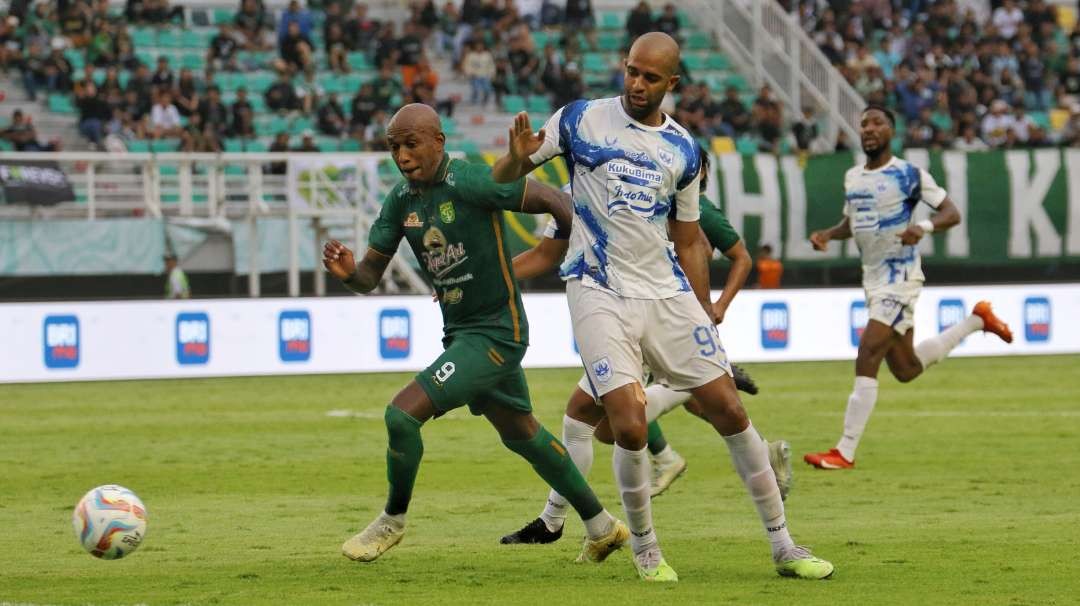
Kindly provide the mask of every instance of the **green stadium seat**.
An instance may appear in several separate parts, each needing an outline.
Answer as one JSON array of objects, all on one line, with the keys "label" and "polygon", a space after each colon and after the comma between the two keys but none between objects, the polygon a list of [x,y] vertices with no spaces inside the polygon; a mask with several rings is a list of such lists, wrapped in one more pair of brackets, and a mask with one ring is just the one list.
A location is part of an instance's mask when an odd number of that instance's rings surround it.
[{"label": "green stadium seat", "polygon": [[1032,120],[1032,121],[1046,131],[1051,131],[1051,122],[1049,114],[1044,111],[1033,111],[1028,113],[1028,115]]},{"label": "green stadium seat", "polygon": [[224,151],[228,153],[234,153],[243,152],[244,150],[243,140],[235,138],[229,138],[224,140]]},{"label": "green stadium seat", "polygon": [[749,91],[751,88],[749,83],[746,78],[739,74],[733,74],[725,79],[725,87],[730,86],[735,88],[741,92]]},{"label": "green stadium seat", "polygon": [[602,11],[599,16],[599,28],[603,30],[619,30],[624,29],[625,25],[626,14],[624,12],[616,11]]},{"label": "green stadium seat", "polygon": [[313,118],[302,116],[293,119],[290,125],[289,132],[294,135],[300,135],[307,130],[315,130],[315,124]]},{"label": "green stadium seat", "polygon": [[259,132],[260,135],[275,136],[279,133],[283,132],[290,133],[290,122],[288,118],[282,116],[272,115],[265,123],[266,132]]},{"label": "green stadium seat", "polygon": [[619,51],[622,45],[623,40],[623,36],[621,33],[613,32],[600,32],[597,37],[597,46],[598,50],[606,52],[612,52]]},{"label": "green stadium seat", "polygon": [[156,55],[148,51],[142,51],[136,50],[135,55],[137,61],[153,70],[155,66]]},{"label": "green stadium seat", "polygon": [[183,47],[188,49],[206,51],[214,34],[211,30],[188,29],[183,31],[181,38]]},{"label": "green stadium seat", "polygon": [[357,152],[361,151],[361,147],[360,142],[352,138],[348,138],[343,140],[340,147],[342,152]]},{"label": "green stadium seat", "polygon": [[505,95],[502,100],[503,109],[508,113],[515,114],[526,110],[526,105],[523,97],[516,95]]},{"label": "green stadium seat", "polygon": [[684,53],[681,57],[686,68],[691,74],[702,71],[705,66],[705,61],[699,54],[693,53]]},{"label": "green stadium seat", "polygon": [[713,70],[730,70],[731,68],[730,62],[724,54],[717,52],[713,52],[708,55],[706,62],[708,69]]},{"label": "green stadium seat", "polygon": [[453,137],[459,135],[456,122],[451,118],[445,117],[441,117],[441,124],[444,135],[448,137]]},{"label": "green stadium seat", "polygon": [[590,52],[584,54],[583,61],[583,70],[586,72],[606,72],[608,68],[607,55],[603,53],[598,53]]},{"label": "green stadium seat", "polygon": [[758,153],[758,145],[756,140],[751,137],[744,136],[736,140],[736,151],[741,154],[745,155],[749,155]]},{"label": "green stadium seat", "polygon": [[175,152],[179,150],[180,144],[178,139],[155,139],[150,144],[151,151],[156,153]]},{"label": "green stadium seat", "polygon": [[676,16],[682,30],[689,30],[694,28],[696,24],[692,22],[690,15],[686,11],[682,10],[677,10]]},{"label": "green stadium seat", "polygon": [[177,176],[179,173],[179,169],[178,165],[172,164],[163,164],[159,166],[159,171],[162,176]]},{"label": "green stadium seat", "polygon": [[269,146],[266,142],[261,140],[256,139],[247,141],[245,145],[245,149],[247,152],[260,153],[264,153],[268,151]]},{"label": "green stadium seat", "polygon": [[65,58],[71,63],[72,67],[75,72],[81,72],[85,64],[85,56],[83,52],[75,49],[65,49],[64,54]]},{"label": "green stadium seat", "polygon": [[130,80],[131,76],[131,72],[127,70],[123,70],[118,72],[118,82],[121,87],[126,89],[127,85]]},{"label": "green stadium seat", "polygon": [[714,44],[710,34],[706,32],[699,31],[695,31],[690,33],[685,42],[685,48],[688,50],[707,50],[713,48]]},{"label": "green stadium seat", "polygon": [[145,140],[133,140],[126,143],[127,151],[134,153],[146,153],[151,151],[149,141]]},{"label": "green stadium seat", "polygon": [[249,93],[254,93],[261,97],[274,81],[273,74],[263,71],[247,74],[247,86]]},{"label": "green stadium seat", "polygon": [[362,52],[350,52],[347,56],[347,62],[350,68],[351,69],[359,71],[372,71],[374,68],[366,54]]},{"label": "green stadium seat", "polygon": [[320,135],[315,137],[315,142],[320,151],[325,152],[335,152],[339,151],[340,143],[338,139],[334,137]]},{"label": "green stadium seat", "polygon": [[199,73],[203,72],[205,69],[205,57],[200,53],[186,53],[181,56],[179,63],[181,68],[186,68]]},{"label": "green stadium seat", "polygon": [[76,109],[71,98],[67,95],[54,93],[49,95],[48,100],[48,107],[50,111],[63,114],[76,114]]},{"label": "green stadium seat", "polygon": [[548,115],[552,113],[550,100],[548,97],[539,95],[534,95],[529,98],[527,105],[527,111],[532,114]]},{"label": "green stadium seat", "polygon": [[449,151],[456,151],[463,152],[468,155],[475,155],[480,153],[479,146],[472,140],[466,139],[458,141],[448,142],[447,147]]},{"label": "green stadium seat", "polygon": [[136,49],[143,49],[157,46],[157,32],[153,28],[143,27],[134,27],[129,30],[131,35],[133,46]]},{"label": "green stadium seat", "polygon": [[547,32],[543,31],[537,31],[532,33],[532,37],[538,53],[543,50],[543,49],[550,40],[550,36]]},{"label": "green stadium seat", "polygon": [[354,96],[363,84],[368,78],[364,74],[354,73],[348,73],[343,78],[339,77],[338,79],[342,84],[342,89],[340,92],[350,98]]},{"label": "green stadium seat", "polygon": [[0,151],[7,152],[14,151],[14,147],[12,143],[5,139],[0,139]]},{"label": "green stadium seat", "polygon": [[171,29],[164,29],[159,31],[157,37],[157,46],[163,48],[168,48],[172,49],[183,48],[183,43],[179,33]]},{"label": "green stadium seat", "polygon": [[213,9],[213,25],[219,25],[222,23],[232,23],[235,18],[235,9],[217,7]]},{"label": "green stadium seat", "polygon": [[262,91],[249,91],[248,100],[252,108],[253,113],[257,115],[260,114],[265,114],[268,110],[265,99],[263,96]]}]

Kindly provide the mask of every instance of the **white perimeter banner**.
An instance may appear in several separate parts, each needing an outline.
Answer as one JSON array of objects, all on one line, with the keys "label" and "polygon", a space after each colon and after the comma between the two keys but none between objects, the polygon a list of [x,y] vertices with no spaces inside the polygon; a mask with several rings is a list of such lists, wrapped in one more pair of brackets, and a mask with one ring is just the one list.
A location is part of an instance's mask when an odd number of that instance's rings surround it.
[{"label": "white perimeter banner", "polygon": [[[438,308],[427,296],[394,297],[354,297],[323,298],[0,304],[0,382],[23,382],[316,373],[415,371],[428,366],[441,352],[442,323]],[[736,362],[853,359],[866,315],[863,293],[860,289],[817,289],[809,290],[746,290],[739,294],[719,331],[730,359]],[[958,356],[1080,353],[1080,324],[1074,320],[1080,308],[1080,284],[930,287],[924,288],[916,310],[916,341],[935,334],[967,315],[978,300],[991,300],[995,310],[1014,329],[1014,344],[1006,345],[994,336],[977,333],[968,337],[952,354]],[[574,345],[566,300],[562,294],[534,294],[525,296],[531,345],[525,359],[526,367],[570,367],[582,365]]]}]

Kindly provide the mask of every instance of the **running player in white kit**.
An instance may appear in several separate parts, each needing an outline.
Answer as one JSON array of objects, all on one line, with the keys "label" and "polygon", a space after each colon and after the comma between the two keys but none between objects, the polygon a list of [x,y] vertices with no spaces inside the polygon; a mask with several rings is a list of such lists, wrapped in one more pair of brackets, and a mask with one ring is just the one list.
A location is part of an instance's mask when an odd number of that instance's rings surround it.
[{"label": "running player in white kit", "polygon": [[[968,335],[979,330],[993,333],[1009,344],[1013,337],[1007,325],[994,315],[988,301],[977,302],[970,316],[936,336],[913,345],[914,308],[924,280],[917,244],[924,235],[953,227],[961,221],[959,211],[928,172],[892,155],[890,146],[896,120],[887,108],[872,105],[863,111],[861,118],[861,144],[867,159],[865,165],[852,167],[845,175],[845,203],[842,221],[831,228],[814,232],[809,238],[816,250],[825,251],[829,241],[854,237],[860,251],[869,320],[861,337],[857,356],[855,384],[847,405],[842,436],[836,447],[825,452],[805,454],[804,461],[820,469],[845,469],[854,467],[855,451],[877,399],[879,367],[884,359],[895,378],[902,382],[912,381],[931,365],[940,361]],[[921,200],[936,210],[933,218],[911,223],[913,209]]]},{"label": "running player in white kit", "polygon": [[699,160],[696,143],[686,130],[658,109],[663,98],[678,83],[679,47],[669,35],[653,32],[636,39],[625,63],[625,93],[619,97],[569,103],[554,114],[540,133],[532,133],[527,114],[519,113],[510,131],[509,152],[494,164],[492,175],[497,182],[514,181],[555,156],[565,157],[570,173],[574,213],[568,256],[562,267],[574,331],[593,395],[601,400],[615,437],[613,460],[616,479],[631,530],[634,563],[643,580],[677,581],[677,574],[664,560],[652,525],[643,369],[646,363],[658,381],[675,390],[690,391],[702,406],[707,419],[725,439],[737,472],[747,487],[764,524],[779,575],[818,579],[830,576],[834,566],[794,544],[788,532],[783,505],[765,445],[744,411],[714,326],[714,312],[709,296],[707,248],[699,239]]}]

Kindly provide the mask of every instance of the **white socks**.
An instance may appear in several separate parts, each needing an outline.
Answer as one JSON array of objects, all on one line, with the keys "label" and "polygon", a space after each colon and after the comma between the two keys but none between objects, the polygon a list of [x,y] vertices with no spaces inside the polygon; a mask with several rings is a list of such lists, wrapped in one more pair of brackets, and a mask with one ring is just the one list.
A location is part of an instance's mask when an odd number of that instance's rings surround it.
[{"label": "white socks", "polygon": [[658,542],[652,525],[650,487],[650,473],[651,469],[647,448],[636,451],[627,450],[616,444],[614,447],[613,464],[616,480],[631,533],[631,547],[635,555],[657,546]]},{"label": "white socks", "polygon": [[845,417],[843,434],[836,447],[845,459],[853,462],[856,449],[876,402],[878,390],[878,379],[856,375],[853,391],[849,397]]},{"label": "white socks", "polygon": [[967,336],[984,328],[983,319],[973,314],[937,335],[922,341],[915,346],[915,354],[922,364],[924,370],[943,359]]},{"label": "white socks", "polygon": [[681,392],[672,390],[660,384],[653,384],[645,389],[646,399],[646,422],[651,423],[661,416],[685,403],[691,397],[689,393]]},{"label": "white socks", "polygon": [[588,537],[594,539],[607,534],[611,531],[614,520],[613,516],[605,509],[602,512],[591,518],[583,521],[586,529],[586,533]]},{"label": "white socks", "polygon": [[384,511],[380,515],[381,519],[388,521],[394,526],[399,529],[404,528],[405,525],[406,513],[390,515]]},{"label": "white socks", "polygon": [[[593,463],[593,448],[592,439],[596,428],[585,423],[564,415],[563,424],[563,442],[574,464],[583,476],[587,476]],[[539,517],[543,520],[549,531],[554,532],[560,529],[564,525],[567,513],[568,502],[554,490],[550,490],[546,507]],[[587,528],[591,520],[585,522]]]},{"label": "white socks", "polygon": [[663,465],[670,464],[678,460],[678,453],[671,448],[668,444],[661,452],[651,456],[653,461]]},{"label": "white socks", "polygon": [[765,527],[774,557],[794,546],[787,528],[784,508],[776,482],[775,475],[769,463],[767,446],[751,424],[743,432],[729,436],[723,436],[730,452],[735,469],[747,488]]}]

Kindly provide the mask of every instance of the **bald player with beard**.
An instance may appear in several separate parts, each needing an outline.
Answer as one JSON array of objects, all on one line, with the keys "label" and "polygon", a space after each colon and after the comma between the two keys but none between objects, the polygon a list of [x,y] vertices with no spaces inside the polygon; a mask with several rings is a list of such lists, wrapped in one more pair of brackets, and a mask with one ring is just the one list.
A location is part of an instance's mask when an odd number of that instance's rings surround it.
[{"label": "bald player with beard", "polygon": [[420,430],[427,421],[467,404],[474,415],[484,415],[496,429],[506,447],[524,458],[553,489],[569,492],[569,500],[584,522],[587,534],[579,561],[601,561],[625,543],[630,532],[604,509],[560,443],[533,416],[526,378],[520,364],[528,345],[528,325],[504,236],[503,210],[552,214],[565,229],[572,219],[564,193],[521,178],[502,185],[493,182],[488,166],[448,158],[438,115],[428,105],[408,104],[395,114],[387,127],[387,143],[396,165],[405,179],[391,190],[370,230],[367,252],[358,264],[349,248],[334,240],[325,245],[323,263],[327,270],[355,292],[368,293],[377,286],[402,238],[406,239],[438,297],[444,324],[444,352],[400,391],[386,408],[388,499],[382,512],[361,532],[343,544],[343,555],[357,561],[372,561],[399,542],[404,534],[406,513],[424,449]]},{"label": "bald player with beard", "polygon": [[574,102],[558,110],[539,133],[532,132],[527,114],[518,114],[509,132],[509,151],[494,164],[492,175],[496,182],[512,183],[555,156],[563,156],[568,164],[574,213],[568,252],[559,272],[565,281],[574,332],[593,398],[599,400],[614,435],[613,467],[630,531],[635,565],[641,578],[650,581],[677,581],[678,575],[664,559],[652,524],[643,363],[648,365],[655,379],[673,390],[690,392],[727,446],[737,472],[751,496],[766,530],[778,574],[818,580],[833,574],[833,565],[794,543],[788,531],[784,508],[765,444],[751,424],[738,396],[715,326],[715,312],[710,297],[706,246],[699,225],[699,158],[695,139],[680,125],[660,111],[660,102],[678,84],[679,46],[669,35],[653,32],[636,39],[626,60],[624,93],[618,97]]}]

